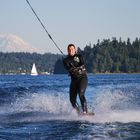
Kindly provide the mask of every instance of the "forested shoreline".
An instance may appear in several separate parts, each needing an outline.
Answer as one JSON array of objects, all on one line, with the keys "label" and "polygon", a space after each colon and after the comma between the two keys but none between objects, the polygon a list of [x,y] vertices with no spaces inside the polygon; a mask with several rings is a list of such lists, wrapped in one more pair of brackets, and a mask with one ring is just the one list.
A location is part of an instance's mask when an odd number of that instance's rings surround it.
[{"label": "forested shoreline", "polygon": [[[82,51],[79,47],[78,49],[78,52],[82,54],[83,54],[87,69],[88,73],[140,73],[140,39],[136,38],[132,43],[128,37],[127,41],[122,41],[121,37],[118,41],[116,38],[112,38],[112,40],[108,39],[105,39],[101,41],[99,40],[98,39],[97,44],[91,45],[93,44],[86,45],[86,46]],[[65,73],[63,66],[62,67],[61,71],[60,68],[60,64],[61,66],[62,64],[61,60],[59,60],[56,62],[55,73]],[[59,67],[59,71],[57,70]]]},{"label": "forested shoreline", "polygon": [[31,70],[33,63],[35,63],[37,68],[37,71],[40,73],[48,72],[53,73],[54,67],[54,66],[56,62],[61,56],[62,55],[56,54],[47,53],[43,54],[33,53],[16,52],[10,53],[6,53],[0,52],[0,73],[3,74],[9,74],[7,73],[13,74],[11,73],[18,74],[23,73],[28,74],[32,71]]},{"label": "forested shoreline", "polygon": [[[132,43],[128,37],[127,41],[122,41],[121,38],[118,41],[116,38],[112,38],[112,40],[108,39],[105,39],[101,41],[99,39],[96,44],[91,45],[93,44],[86,45],[84,49],[82,51],[79,47],[77,52],[83,54],[88,73],[140,73],[140,39],[136,38]],[[39,73],[48,72],[56,74],[61,74],[66,73],[66,72],[63,66],[62,59],[62,55],[58,54],[44,53],[46,54],[28,53],[6,53],[0,52],[0,72],[1,74],[12,73],[17,73],[15,74],[24,73],[30,73],[32,65],[35,62]]]},{"label": "forested shoreline", "polygon": [[89,72],[95,72],[93,73],[100,72],[98,73],[102,72],[121,73],[132,73],[136,72],[136,73],[140,72],[140,39],[136,38],[136,40],[131,43],[129,37],[128,40],[126,42],[121,40],[120,38],[119,42],[116,38],[111,39],[113,40],[106,39],[108,40],[103,40],[102,42],[98,41],[98,43],[92,47],[90,45],[85,47],[84,51],[82,51],[85,57],[87,68]]}]

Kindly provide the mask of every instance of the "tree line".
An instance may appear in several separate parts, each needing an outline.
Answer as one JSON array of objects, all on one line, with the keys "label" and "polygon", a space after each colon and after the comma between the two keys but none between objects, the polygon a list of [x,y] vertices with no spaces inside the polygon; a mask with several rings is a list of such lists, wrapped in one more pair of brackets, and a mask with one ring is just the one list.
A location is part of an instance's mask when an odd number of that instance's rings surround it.
[{"label": "tree line", "polygon": [[[113,39],[105,39],[101,41],[99,39],[96,44],[91,45],[93,44],[86,45],[84,49],[82,51],[79,47],[77,52],[83,55],[88,73],[140,73],[140,39],[136,38],[132,43],[128,37],[127,41],[122,41],[122,39],[117,40],[116,38],[111,38]],[[63,65],[62,60],[64,56],[58,54],[44,53],[46,54],[28,53],[6,53],[0,52],[0,72],[1,74],[10,73],[30,73],[32,66],[33,63],[35,62],[37,69],[39,73],[48,72],[50,72],[56,74],[60,74],[67,73]]]},{"label": "tree line", "polygon": [[34,62],[35,62],[37,69],[37,70],[39,73],[48,72],[53,73],[55,62],[62,56],[58,54],[44,53],[46,54],[29,53],[20,52],[12,53],[6,53],[0,52],[0,72],[1,74],[10,73],[17,73],[15,74],[22,73],[27,73],[27,74],[31,72],[31,69]]},{"label": "tree line", "polygon": [[[84,58],[88,73],[140,73],[140,39],[136,38],[132,43],[128,37],[127,41],[122,41],[121,37],[118,41],[115,37],[110,40],[111,39],[105,39],[101,41],[99,40],[98,39],[97,44],[92,45],[91,42],[88,46],[87,44],[83,50],[82,51],[79,47],[78,49],[78,53],[81,53],[84,57]],[[62,63],[62,59],[58,59],[55,65],[54,72],[57,73],[66,73],[66,71],[65,71]]]}]

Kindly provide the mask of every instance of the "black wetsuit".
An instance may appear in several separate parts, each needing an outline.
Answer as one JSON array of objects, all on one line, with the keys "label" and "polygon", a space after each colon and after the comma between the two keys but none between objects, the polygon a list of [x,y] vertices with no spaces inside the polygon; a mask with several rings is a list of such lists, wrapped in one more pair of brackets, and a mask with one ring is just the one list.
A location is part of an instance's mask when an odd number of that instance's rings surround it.
[{"label": "black wetsuit", "polygon": [[70,92],[70,101],[73,107],[78,111],[79,111],[79,109],[76,99],[78,94],[79,96],[83,112],[87,112],[87,106],[86,99],[84,95],[87,85],[88,80],[87,77],[86,71],[83,58],[82,55],[78,54],[73,55],[75,56],[71,56],[69,55],[63,60],[64,66],[68,71],[71,77]]}]

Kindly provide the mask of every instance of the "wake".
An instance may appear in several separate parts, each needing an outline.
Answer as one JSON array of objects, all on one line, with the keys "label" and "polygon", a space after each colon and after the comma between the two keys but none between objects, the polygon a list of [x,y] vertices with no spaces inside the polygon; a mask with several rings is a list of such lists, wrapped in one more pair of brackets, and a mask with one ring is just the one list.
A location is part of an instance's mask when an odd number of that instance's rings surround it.
[{"label": "wake", "polygon": [[133,122],[140,122],[140,110],[131,106],[131,108],[129,108],[130,100],[132,100],[123,93],[117,90],[116,89],[115,94],[111,91],[102,91],[102,94],[97,95],[94,100],[94,104],[90,104],[89,110],[92,111],[94,107],[95,108],[94,113],[95,111],[95,116],[79,116],[71,106],[70,102],[69,101],[69,97],[68,97],[62,93],[54,94],[41,93],[27,94],[23,97],[17,98],[15,102],[9,105],[3,106],[1,107],[0,114],[1,118],[0,121],[3,121],[3,119],[8,122],[6,123],[13,122],[38,122],[54,120],[75,121],[87,121],[91,123],[97,123],[116,122],[120,122],[124,123]]}]

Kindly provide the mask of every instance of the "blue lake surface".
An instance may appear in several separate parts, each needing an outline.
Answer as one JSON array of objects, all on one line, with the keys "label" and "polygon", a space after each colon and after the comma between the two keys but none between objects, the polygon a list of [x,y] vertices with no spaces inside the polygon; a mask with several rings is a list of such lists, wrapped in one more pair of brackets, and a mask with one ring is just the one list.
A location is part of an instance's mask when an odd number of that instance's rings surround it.
[{"label": "blue lake surface", "polygon": [[[70,78],[66,75],[41,75],[37,76],[23,75],[0,75],[0,140],[140,140],[140,74],[88,74],[88,86],[85,95],[87,99],[89,111],[94,111],[96,116],[78,116],[71,106],[69,99],[69,90]],[[79,103],[79,99],[77,98],[77,99]]]}]

